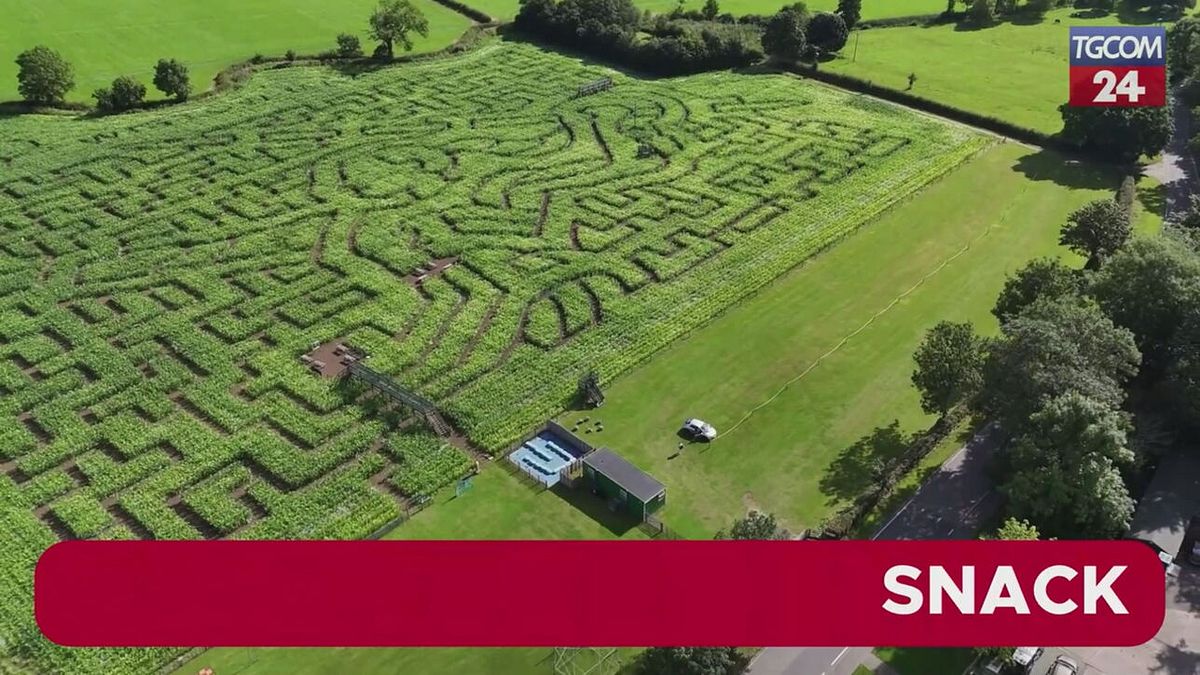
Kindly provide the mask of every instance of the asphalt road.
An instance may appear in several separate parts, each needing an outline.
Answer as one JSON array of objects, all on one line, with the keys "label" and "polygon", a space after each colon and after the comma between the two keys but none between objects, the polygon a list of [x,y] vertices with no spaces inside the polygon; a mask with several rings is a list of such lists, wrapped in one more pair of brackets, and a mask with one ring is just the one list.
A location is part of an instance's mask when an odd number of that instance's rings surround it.
[{"label": "asphalt road", "polygon": [[[910,500],[899,509],[876,533],[871,539],[968,539],[976,537],[980,525],[1000,507],[1000,499],[986,473],[986,469],[997,447],[1000,435],[994,427],[987,426],[941,466],[938,472],[923,484]],[[875,660],[869,647],[810,647],[806,648],[768,648],[759,653],[747,671],[753,675],[850,675],[858,664]]]},{"label": "asphalt road", "polygon": [[1146,167],[1145,173],[1156,179],[1166,187],[1166,197],[1163,218],[1169,220],[1181,214],[1189,207],[1191,195],[1196,191],[1198,173],[1196,164],[1188,147],[1188,142],[1191,137],[1191,127],[1190,115],[1186,105],[1174,94],[1171,99],[1174,128],[1173,134],[1159,161]]}]

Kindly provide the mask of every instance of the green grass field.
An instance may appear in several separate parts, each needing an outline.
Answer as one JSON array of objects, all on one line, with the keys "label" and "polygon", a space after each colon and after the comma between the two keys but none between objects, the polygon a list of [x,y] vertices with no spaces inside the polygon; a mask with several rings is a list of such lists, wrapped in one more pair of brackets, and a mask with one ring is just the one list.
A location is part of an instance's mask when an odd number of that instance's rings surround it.
[{"label": "green grass field", "polygon": [[[160,97],[152,85],[153,68],[159,57],[177,58],[189,66],[195,92],[207,89],[214,75],[225,66],[259,54],[281,55],[291,48],[300,54],[315,53],[334,47],[336,34],[343,32],[358,34],[368,52],[373,46],[366,34],[367,20],[377,0],[347,0],[335,3],[312,0],[179,0],[172,2],[129,0],[108,3],[91,0],[0,0],[0,43],[5,51],[0,56],[0,100],[18,99],[15,58],[23,50],[41,43],[57,50],[75,67],[76,87],[68,95],[69,100],[90,102],[91,93],[121,75],[134,75],[147,84],[149,98]],[[416,37],[414,51],[433,51],[451,43],[469,26],[469,19],[430,0],[413,0],[430,21],[429,37]]]},{"label": "green grass field", "polygon": [[[877,222],[680,341],[610,388],[604,408],[587,414],[603,420],[605,430],[588,438],[627,455],[670,487],[664,520],[689,536],[705,537],[750,507],[776,512],[794,530],[816,524],[837,503],[862,491],[866,476],[857,442],[897,419],[906,432],[923,428],[933,421],[921,413],[910,382],[911,354],[925,329],[942,319],[971,320],[985,330],[995,326],[989,311],[1006,275],[1034,256],[1061,254],[1056,233],[1069,211],[1090,199],[1111,196],[1117,177],[1062,163],[1056,156],[1009,144],[996,147],[882,217]],[[708,420],[724,435],[710,445],[691,445],[677,458],[676,428],[691,415]],[[729,431],[746,414],[766,403],[735,430]],[[582,413],[567,413],[562,418],[568,424]]]},{"label": "green grass field", "polygon": [[969,30],[950,24],[928,27],[900,27],[856,32],[840,57],[820,67],[853,76],[899,90],[907,90],[909,73],[918,76],[911,93],[916,95],[1048,133],[1054,133],[1062,128],[1058,106],[1068,98],[1068,30],[1069,26],[1114,25],[1123,22],[1146,23],[1149,18],[1118,13],[1099,19],[1072,18],[1070,8],[1049,12],[1041,23],[1005,23],[985,29]]}]

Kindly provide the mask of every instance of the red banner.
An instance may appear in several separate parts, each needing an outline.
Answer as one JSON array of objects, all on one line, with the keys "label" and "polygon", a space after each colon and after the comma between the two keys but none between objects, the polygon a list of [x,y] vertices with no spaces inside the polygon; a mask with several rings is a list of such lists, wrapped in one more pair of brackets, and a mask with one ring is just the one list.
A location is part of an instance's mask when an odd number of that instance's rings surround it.
[{"label": "red banner", "polygon": [[1144,643],[1157,632],[1164,618],[1164,570],[1151,549],[1137,542],[1008,542],[954,541],[737,542],[719,541],[621,542],[556,541],[168,542],[80,542],[59,543],[46,551],[35,570],[35,606],[38,623],[51,640],[67,646],[737,646],[830,645],[968,646],[1050,644],[1126,646]]}]

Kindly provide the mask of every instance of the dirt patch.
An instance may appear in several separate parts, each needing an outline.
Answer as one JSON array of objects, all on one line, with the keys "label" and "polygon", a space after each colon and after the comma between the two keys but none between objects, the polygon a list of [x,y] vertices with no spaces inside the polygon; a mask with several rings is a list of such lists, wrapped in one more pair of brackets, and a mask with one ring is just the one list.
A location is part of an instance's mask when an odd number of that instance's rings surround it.
[{"label": "dirt patch", "polygon": [[444,258],[435,259],[418,268],[409,274],[405,279],[411,286],[419,286],[427,280],[442,275],[449,268],[458,262],[459,258],[456,256]]},{"label": "dirt patch", "polygon": [[360,351],[355,349],[346,343],[343,337],[324,344],[314,344],[311,350],[299,358],[305,366],[322,377],[331,378],[339,377],[350,364],[362,359],[365,355]]}]

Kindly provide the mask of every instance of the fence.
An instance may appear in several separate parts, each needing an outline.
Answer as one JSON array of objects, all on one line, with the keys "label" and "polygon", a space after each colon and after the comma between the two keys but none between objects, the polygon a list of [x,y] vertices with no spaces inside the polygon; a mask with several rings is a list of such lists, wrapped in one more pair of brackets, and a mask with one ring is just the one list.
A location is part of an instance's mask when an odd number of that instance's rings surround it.
[{"label": "fence", "polygon": [[590,95],[610,89],[615,85],[611,77],[605,77],[580,86],[575,93],[576,98]]}]

